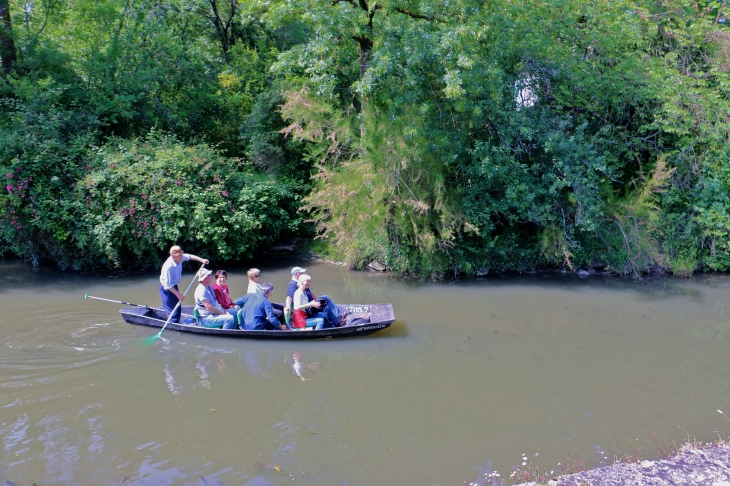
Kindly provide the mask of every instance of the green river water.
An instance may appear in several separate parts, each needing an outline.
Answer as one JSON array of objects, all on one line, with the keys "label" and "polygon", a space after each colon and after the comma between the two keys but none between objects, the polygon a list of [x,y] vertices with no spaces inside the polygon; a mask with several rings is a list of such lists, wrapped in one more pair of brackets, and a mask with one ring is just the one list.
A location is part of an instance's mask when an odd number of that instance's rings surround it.
[{"label": "green river water", "polygon": [[[155,330],[124,324],[115,305],[82,299],[87,294],[158,306],[157,274],[120,277],[80,275],[10,263],[0,265],[0,304],[2,311],[0,359],[0,481],[18,484],[139,485],[457,485],[478,481],[495,469],[505,478],[525,454],[557,472],[567,451],[599,464],[616,451],[643,448],[645,459],[658,457],[654,441],[687,439],[684,430],[706,442],[730,431],[730,422],[716,411],[730,411],[730,311],[730,278],[720,275],[642,280],[550,274],[497,277],[443,284],[406,281],[377,273],[354,272],[326,263],[293,262],[263,266],[262,280],[275,283],[274,300],[282,301],[292,264],[304,265],[313,278],[312,289],[341,303],[393,303],[397,320],[391,328],[363,338],[281,342],[237,340],[168,332],[150,347],[142,344]],[[235,297],[246,291],[245,269],[229,269],[229,286]],[[192,278],[192,266],[183,276],[184,287]]]}]

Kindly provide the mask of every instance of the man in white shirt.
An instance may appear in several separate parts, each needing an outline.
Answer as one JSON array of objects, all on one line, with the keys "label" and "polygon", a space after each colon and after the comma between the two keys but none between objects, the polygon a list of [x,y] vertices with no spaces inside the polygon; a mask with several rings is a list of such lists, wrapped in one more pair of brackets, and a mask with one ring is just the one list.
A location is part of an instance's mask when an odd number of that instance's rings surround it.
[{"label": "man in white shirt", "polygon": [[[163,307],[169,316],[176,307],[179,301],[181,304],[185,297],[179,292],[178,285],[181,279],[182,269],[182,263],[191,260],[199,262],[203,264],[209,264],[208,260],[189,254],[185,254],[180,246],[175,245],[171,247],[169,252],[170,256],[165,262],[161,268],[159,291]],[[169,322],[178,323],[179,321],[182,307],[178,306],[171,318]]]}]

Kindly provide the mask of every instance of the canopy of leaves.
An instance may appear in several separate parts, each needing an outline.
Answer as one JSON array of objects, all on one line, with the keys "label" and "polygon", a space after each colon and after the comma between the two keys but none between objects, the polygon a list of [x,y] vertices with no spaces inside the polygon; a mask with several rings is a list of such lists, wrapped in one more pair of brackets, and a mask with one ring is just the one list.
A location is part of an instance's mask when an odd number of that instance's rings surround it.
[{"label": "canopy of leaves", "polygon": [[[17,59],[0,83],[2,100],[0,166],[9,175],[0,230],[6,250],[33,259],[62,261],[77,249],[88,253],[88,266],[146,265],[167,243],[192,240],[220,258],[232,258],[280,235],[306,232],[303,220],[311,222],[330,253],[359,268],[376,258],[399,272],[434,277],[493,269],[527,270],[542,265],[584,266],[600,262],[618,272],[635,274],[660,266],[679,274],[730,267],[730,173],[728,157],[730,42],[724,0],[562,0],[552,1],[312,0],[201,0],[71,1],[10,2]],[[253,233],[204,243],[196,224],[218,231],[240,225]],[[163,177],[181,190],[155,194],[155,202],[138,200]],[[233,199],[248,212],[237,221],[223,207]],[[131,199],[149,226],[140,228],[128,214]],[[252,197],[281,198],[275,207],[252,204]],[[160,219],[150,228],[151,207],[172,212]],[[258,224],[276,229],[269,238],[256,233]],[[254,192],[226,185],[244,179]],[[135,244],[114,246],[133,235]]]}]

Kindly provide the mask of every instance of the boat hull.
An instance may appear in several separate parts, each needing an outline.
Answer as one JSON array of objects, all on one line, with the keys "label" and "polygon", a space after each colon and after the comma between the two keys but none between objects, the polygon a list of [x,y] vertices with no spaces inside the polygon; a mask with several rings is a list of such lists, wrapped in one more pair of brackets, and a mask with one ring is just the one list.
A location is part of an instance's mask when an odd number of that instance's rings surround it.
[{"label": "boat hull", "polygon": [[[339,305],[347,309],[350,314],[370,314],[370,323],[316,330],[289,330],[285,331],[277,330],[242,330],[238,329],[230,330],[207,328],[193,324],[169,323],[165,329],[182,332],[232,338],[278,340],[320,339],[365,336],[389,327],[395,320],[392,304],[353,305]],[[165,312],[160,309],[130,308],[122,308],[120,313],[125,321],[130,324],[159,328],[164,326],[167,316]],[[183,306],[181,320],[192,316],[192,306]]]}]

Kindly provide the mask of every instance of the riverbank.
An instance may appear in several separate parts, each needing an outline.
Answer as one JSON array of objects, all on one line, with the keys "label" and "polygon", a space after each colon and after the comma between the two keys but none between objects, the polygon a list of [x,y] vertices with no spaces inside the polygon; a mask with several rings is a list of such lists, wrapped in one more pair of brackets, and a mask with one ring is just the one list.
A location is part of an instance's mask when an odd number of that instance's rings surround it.
[{"label": "riverbank", "polygon": [[[719,445],[702,449],[693,449],[684,451],[673,457],[654,461],[643,460],[637,463],[621,463],[557,478],[548,482],[549,486],[611,486],[631,484],[637,486],[649,485],[654,486],[706,485],[719,486],[730,486],[730,444],[724,443]],[[537,483],[525,483],[525,485],[534,485]]]}]

